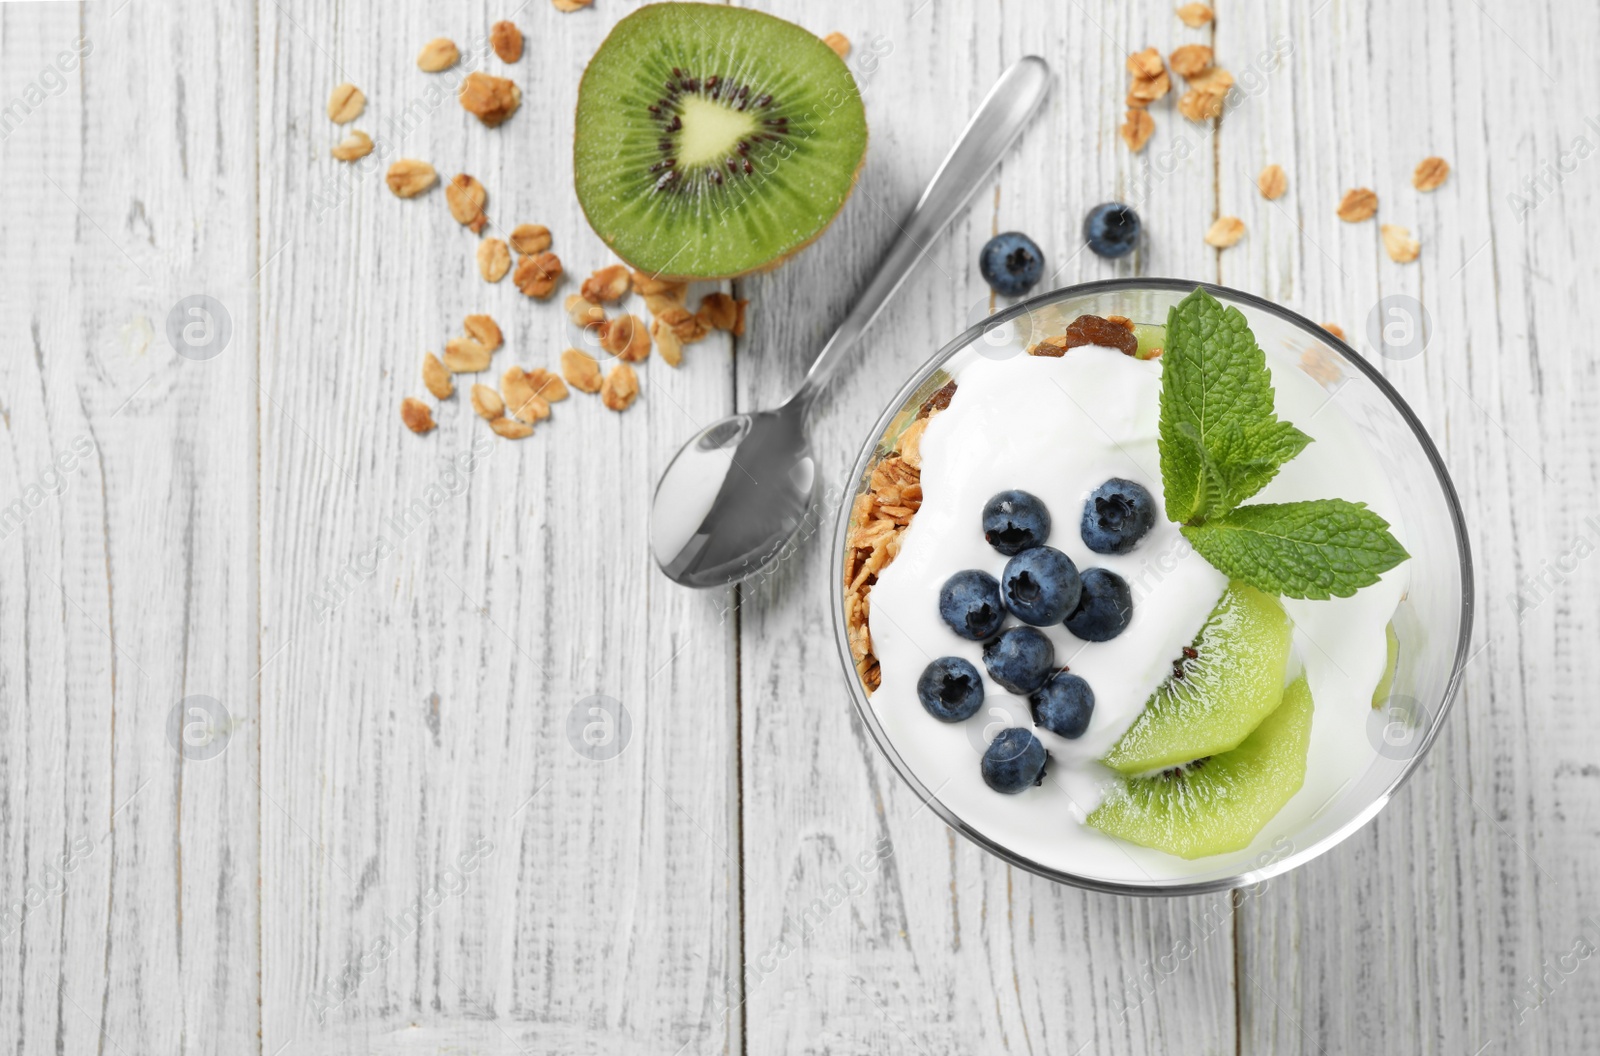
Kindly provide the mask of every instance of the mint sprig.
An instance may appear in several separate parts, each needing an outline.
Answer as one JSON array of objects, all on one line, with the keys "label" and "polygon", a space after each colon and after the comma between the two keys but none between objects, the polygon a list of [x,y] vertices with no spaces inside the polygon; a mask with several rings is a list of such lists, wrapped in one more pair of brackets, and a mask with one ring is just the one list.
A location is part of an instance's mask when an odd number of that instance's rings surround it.
[{"label": "mint sprig", "polygon": [[1240,311],[1223,305],[1201,288],[1169,311],[1160,408],[1159,441],[1166,513],[1203,556],[1223,573],[1269,592],[1299,598],[1345,597],[1370,584],[1409,556],[1389,532],[1387,522],[1361,505],[1340,499],[1240,506],[1272,481],[1281,466],[1297,456],[1312,439],[1276,414],[1274,393],[1264,356]]},{"label": "mint sprig", "polygon": [[1167,516],[1176,523],[1193,523],[1228,512],[1268,484],[1280,466],[1303,450],[1311,438],[1275,416],[1274,393],[1264,357],[1241,313],[1223,305],[1203,290],[1197,290],[1169,312],[1160,407],[1160,449]]}]

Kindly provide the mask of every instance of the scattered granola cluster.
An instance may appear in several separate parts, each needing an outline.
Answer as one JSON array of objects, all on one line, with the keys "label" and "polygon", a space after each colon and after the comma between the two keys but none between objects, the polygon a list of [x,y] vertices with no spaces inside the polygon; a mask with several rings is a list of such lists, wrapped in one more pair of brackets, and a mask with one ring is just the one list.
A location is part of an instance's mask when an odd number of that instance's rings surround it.
[{"label": "scattered granola cluster", "polygon": [[[509,367],[497,388],[474,382],[469,390],[471,407],[501,437],[516,439],[532,435],[535,424],[550,417],[550,405],[567,398],[570,388],[599,396],[604,407],[620,412],[632,405],[640,390],[634,365],[648,359],[653,345],[671,367],[681,364],[684,347],[719,329],[741,337],[745,331],[748,303],[721,292],[706,294],[693,312],[687,307],[688,284],[663,280],[616,264],[596,270],[564,304],[572,323],[592,333],[599,347],[616,361],[605,373],[594,355],[573,347],[560,355],[560,369]],[[522,294],[540,301],[553,297],[565,274],[548,226],[524,222],[502,237],[483,237],[474,252],[482,280],[496,284],[508,275]],[[483,373],[504,341],[500,328],[489,315],[469,315],[462,334],[447,341],[442,358],[428,351],[422,362],[422,382],[435,401],[449,400],[456,392],[455,375]],[[489,128],[501,124],[520,107],[521,91],[511,80],[474,70],[460,81],[461,105]],[[460,172],[445,184],[445,201],[454,220],[477,235],[495,226],[485,211],[489,195],[480,179]],[[424,195],[440,180],[436,169],[425,160],[402,158],[391,164],[384,179],[392,194],[407,199]],[[461,62],[461,51],[452,39],[441,37],[424,44],[416,58],[417,67],[428,74],[447,71]],[[491,29],[486,42],[502,62],[518,63],[524,50],[524,35],[514,23],[500,20]],[[346,125],[364,112],[365,96],[354,84],[335,87],[326,106],[330,120]],[[436,427],[433,408],[417,397],[406,397],[401,404],[401,420],[413,433],[427,433]],[[372,139],[361,131],[352,131],[331,151],[336,160],[353,162],[373,152]],[[633,292],[643,298],[652,322],[630,313],[607,316],[607,305],[620,305]],[[552,0],[558,9],[568,13],[587,7],[591,0]],[[849,40],[835,33],[828,42],[841,55],[849,53]]]},{"label": "scattered granola cluster", "polygon": [[[474,382],[469,393],[472,408],[500,436],[516,440],[531,435],[535,424],[550,417],[550,404],[566,399],[569,392],[561,377],[544,367],[528,370],[513,364],[501,376],[499,390]],[[463,334],[448,340],[442,360],[431,352],[425,353],[422,366],[423,384],[438,401],[449,399],[456,393],[455,374],[478,374],[488,370],[494,353],[505,344],[499,325],[488,314],[472,314],[463,319]],[[436,426],[430,408],[416,397],[406,397],[401,406],[402,422],[415,433],[426,433]]]},{"label": "scattered granola cluster", "polygon": [[[1172,86],[1168,68],[1186,81],[1188,88],[1178,101],[1178,111],[1190,121],[1201,122],[1220,116],[1227,93],[1235,80],[1229,72],[1214,65],[1212,47],[1202,44],[1186,44],[1175,49],[1164,63],[1158,49],[1150,47],[1130,55],[1126,64],[1131,80],[1126,99],[1127,113],[1120,132],[1129,149],[1137,153],[1142,151],[1155,131],[1155,121],[1149,110],[1151,104],[1167,96]],[[1204,4],[1192,3],[1176,10],[1180,20],[1194,29],[1210,24],[1214,17],[1212,10]]]},{"label": "scattered granola cluster", "polygon": [[[1381,224],[1380,235],[1387,254],[1395,263],[1411,263],[1420,255],[1420,242],[1412,236],[1409,229],[1401,225]],[[1377,193],[1368,188],[1356,188],[1346,192],[1337,209],[1338,218],[1350,223],[1359,223],[1376,216],[1379,205]],[[1425,193],[1434,191],[1447,180],[1450,170],[1450,164],[1440,156],[1429,156],[1418,163],[1413,173],[1412,182],[1414,189]]]}]

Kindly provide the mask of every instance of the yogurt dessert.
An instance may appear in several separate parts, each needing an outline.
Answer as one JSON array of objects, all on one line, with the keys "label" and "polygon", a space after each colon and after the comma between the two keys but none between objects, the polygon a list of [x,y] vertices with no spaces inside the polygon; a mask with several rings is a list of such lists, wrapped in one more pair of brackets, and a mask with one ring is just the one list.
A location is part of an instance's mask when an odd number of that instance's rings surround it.
[{"label": "yogurt dessert", "polygon": [[1063,334],[1010,357],[961,352],[947,366],[952,379],[885,449],[853,511],[845,567],[846,620],[857,670],[883,732],[917,780],[970,829],[1044,868],[1120,883],[1187,877],[1274,852],[1374,761],[1368,721],[1396,662],[1390,621],[1408,585],[1404,516],[1384,470],[1359,430],[1303,371],[1268,365],[1239,314],[1197,290],[1160,326],[1081,316]]}]

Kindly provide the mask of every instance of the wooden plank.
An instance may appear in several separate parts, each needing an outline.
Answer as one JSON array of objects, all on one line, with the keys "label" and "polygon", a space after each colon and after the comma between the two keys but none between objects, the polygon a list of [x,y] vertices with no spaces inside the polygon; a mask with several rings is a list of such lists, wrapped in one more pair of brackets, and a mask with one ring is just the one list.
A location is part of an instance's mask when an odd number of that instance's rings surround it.
[{"label": "wooden plank", "polygon": [[[0,226],[5,274],[0,365],[0,505],[7,509],[0,563],[0,906],[0,1037],[13,1052],[253,1051],[257,1044],[255,525],[254,119],[248,73],[256,54],[252,14],[240,7],[8,5],[0,13],[0,65],[5,71],[2,157],[9,195]],[[202,316],[182,314],[189,298],[205,297]],[[169,319],[186,331],[169,338]]]},{"label": "wooden plank", "polygon": [[[466,405],[467,376],[437,411],[439,430],[419,439],[400,428],[399,400],[424,392],[417,372],[424,349],[439,351],[469,311],[493,314],[507,339],[486,382],[510,364],[549,365],[574,341],[558,298],[543,305],[478,277],[474,236],[450,218],[441,188],[404,202],[383,188],[383,166],[400,156],[428,159],[444,180],[467,171],[487,186],[491,236],[525,221],[549,225],[568,274],[561,296],[608,259],[571,196],[570,143],[577,77],[622,7],[615,3],[565,16],[545,2],[507,10],[528,38],[520,64],[480,63],[522,84],[522,108],[498,130],[484,129],[449,97],[457,72],[428,76],[413,65],[424,41],[449,35],[471,59],[486,16],[424,8],[301,3],[262,7],[264,151],[290,163],[263,167],[263,244],[279,254],[263,275],[262,543],[263,729],[263,1050],[324,1053],[360,1049],[605,1052],[737,1049],[739,1002],[726,1000],[740,884],[734,794],[733,632],[723,599],[671,588],[651,565],[644,517],[656,478],[683,437],[729,411],[731,362],[727,342],[694,345],[678,372],[657,360],[642,366],[640,400],[622,416],[575,392],[529,440],[499,441]],[[326,153],[340,133],[322,114],[329,89],[347,78],[367,92],[367,111],[356,123],[390,152],[323,209],[324,187],[344,174]],[[580,754],[593,695],[626,708],[629,734],[614,759]]]},{"label": "wooden plank", "polygon": [[[771,580],[747,592],[742,616],[744,827],[775,838],[746,841],[745,967],[749,1051],[1233,1051],[1232,928],[1226,899],[1136,900],[1086,894],[1007,868],[943,826],[898,779],[851,712],[830,643],[827,540],[801,549]],[[861,185],[835,227],[817,245],[773,274],[744,280],[756,327],[739,351],[740,406],[769,406],[785,396],[865,278],[963,122],[1007,62],[1036,51],[1055,67],[1059,83],[1035,126],[880,319],[812,422],[825,484],[841,485],[872,420],[915,365],[991,306],[976,264],[978,248],[996,230],[1025,229],[1041,242],[1058,284],[1121,274],[1191,272],[1213,260],[1203,244],[1166,238],[1172,214],[1193,218],[1210,212],[1208,162],[1190,161],[1202,179],[1173,174],[1155,181],[1139,206],[1162,233],[1150,252],[1116,264],[1079,251],[1082,211],[1130,190],[1149,159],[1130,159],[1118,136],[1126,53],[1177,36],[1167,11],[1135,16],[1111,3],[1013,9],[938,2],[892,21],[866,15],[856,4],[808,4],[804,24],[820,33],[841,29],[864,55],[877,37],[892,46],[862,87],[873,137]],[[887,851],[870,874],[856,860]]]}]

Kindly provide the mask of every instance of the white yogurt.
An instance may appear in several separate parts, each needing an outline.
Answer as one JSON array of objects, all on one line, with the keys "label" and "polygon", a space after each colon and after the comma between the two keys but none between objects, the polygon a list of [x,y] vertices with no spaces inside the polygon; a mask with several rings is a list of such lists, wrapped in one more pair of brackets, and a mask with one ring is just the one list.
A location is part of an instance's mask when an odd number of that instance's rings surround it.
[{"label": "white yogurt", "polygon": [[[1316,706],[1305,785],[1248,850],[1192,862],[1108,837],[1082,824],[1115,779],[1098,761],[1133,721],[1215,605],[1227,583],[1163,517],[1131,554],[1097,555],[1083,546],[1078,527],[1088,493],[1113,476],[1138,481],[1161,503],[1157,434],[1161,361],[1138,361],[1107,348],[1080,347],[1059,358],[958,356],[952,367],[959,386],[949,406],[929,423],[921,442],[923,503],[906,532],[898,555],[871,592],[870,629],[883,680],[870,702],[891,742],[920,781],[968,827],[1040,865],[1110,881],[1137,882],[1207,873],[1254,856],[1300,827],[1371,762],[1376,752],[1366,733],[1372,695],[1386,659],[1385,628],[1406,588],[1405,564],[1352,598],[1320,602],[1285,600]],[[938,593],[946,578],[960,569],[977,568],[999,577],[1007,560],[983,540],[981,508],[994,493],[1016,487],[1042,498],[1054,519],[1048,543],[1068,554],[1080,569],[1103,566],[1128,580],[1135,600],[1128,629],[1108,643],[1085,643],[1060,626],[1044,628],[1062,662],[1088,681],[1096,696],[1092,721],[1083,737],[1071,741],[1032,726],[1026,698],[1011,694],[984,675],[985,709],[964,723],[947,724],[930,717],[917,699],[916,682],[931,659],[962,656],[984,673],[981,645],[957,637],[938,616]],[[1364,502],[1390,522],[1396,539],[1406,543],[1401,510],[1370,447],[1319,386],[1293,367],[1273,369],[1278,411],[1315,440],[1252,503],[1335,497]],[[1007,724],[1032,728],[1052,756],[1044,784],[1018,795],[996,794],[982,782],[979,761],[986,741]]]}]

